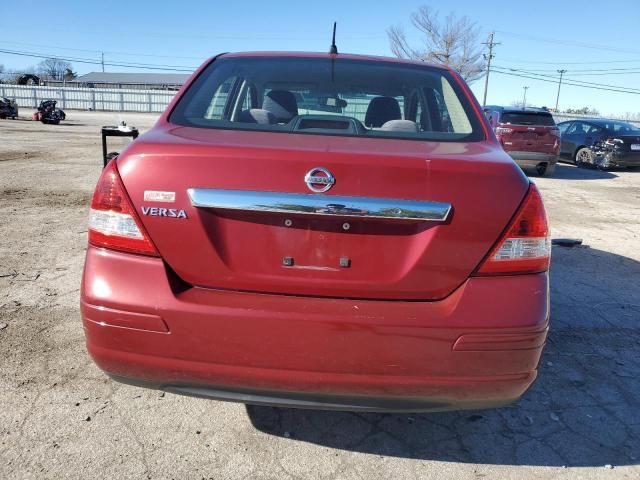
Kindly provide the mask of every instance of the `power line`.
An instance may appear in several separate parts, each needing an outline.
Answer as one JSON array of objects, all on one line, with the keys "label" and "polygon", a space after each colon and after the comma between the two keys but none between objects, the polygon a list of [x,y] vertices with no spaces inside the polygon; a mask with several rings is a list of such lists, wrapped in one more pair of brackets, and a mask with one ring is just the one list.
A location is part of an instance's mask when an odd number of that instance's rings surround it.
[{"label": "power line", "polygon": [[591,44],[579,42],[573,42],[564,40],[545,37],[538,37],[530,35],[500,30],[499,33],[541,42],[577,47],[581,48],[626,53],[640,55],[640,51],[636,51],[604,46],[596,44]]},{"label": "power line", "polygon": [[[631,94],[640,95],[640,91],[635,91],[616,89],[586,85],[583,85],[565,81],[564,84],[567,85],[604,91],[610,91],[618,93],[627,93]],[[534,76],[517,73],[498,70],[493,70],[498,74],[517,77],[530,79],[545,82],[552,83],[556,84],[556,80],[552,80],[547,78],[542,78]]]},{"label": "power line", "polygon": [[[608,87],[617,89],[621,90],[636,91],[640,92],[639,88],[621,86],[619,85],[615,85],[599,83],[583,81],[584,80],[578,80],[571,78],[572,83],[589,85],[601,87]],[[496,67],[494,68],[527,74],[542,77],[551,78],[555,79],[557,77],[554,75],[549,75],[521,69],[509,69],[502,67]]]},{"label": "power line", "polygon": [[518,64],[529,64],[552,65],[556,66],[563,65],[583,65],[604,64],[627,63],[639,63],[640,59],[628,60],[600,60],[578,61],[541,61],[527,60],[515,59],[503,58],[505,61]]},{"label": "power line", "polygon": [[[578,72],[576,73],[595,72],[618,72],[616,71],[624,72],[632,70],[636,70],[640,69],[640,66],[634,66],[636,67],[622,68],[606,68],[584,69],[572,69],[571,72],[573,73]],[[558,69],[536,69],[528,68],[525,70],[533,72],[554,72]],[[522,69],[517,67],[502,67],[507,68]]]},{"label": "power line", "polygon": [[[182,72],[192,73],[197,67],[193,67],[169,65],[139,63],[123,62],[104,62],[104,65],[131,68],[135,68],[153,70],[158,70]],[[35,52],[19,51],[0,49],[0,53],[5,53],[5,54],[47,59],[48,58],[53,58],[64,61],[96,65],[103,65],[102,61],[95,60],[79,57],[64,57],[53,55],[48,55]]]},{"label": "power line", "polygon": [[640,74],[640,66],[639,68],[634,70],[635,71],[612,72],[606,73],[579,73],[573,74],[573,72],[570,76],[574,77],[574,76],[578,77],[585,76],[597,76],[620,75],[633,75]]},{"label": "power line", "polygon": [[87,49],[67,47],[39,44],[7,41],[1,40],[0,44],[6,44],[33,47],[51,48],[51,49],[81,52],[94,53],[103,53],[111,55],[124,56],[149,57],[160,58],[190,59],[193,60],[202,60],[202,57],[188,56],[160,55],[127,51],[129,52],[103,50]]}]

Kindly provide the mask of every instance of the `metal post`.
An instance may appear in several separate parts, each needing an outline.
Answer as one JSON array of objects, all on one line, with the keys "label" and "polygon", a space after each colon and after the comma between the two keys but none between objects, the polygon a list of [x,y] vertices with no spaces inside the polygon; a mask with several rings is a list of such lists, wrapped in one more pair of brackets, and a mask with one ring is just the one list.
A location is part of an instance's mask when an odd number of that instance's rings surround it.
[{"label": "metal post", "polygon": [[152,96],[150,92],[146,95],[148,95],[148,111],[150,114],[153,110],[152,109]]},{"label": "metal post", "polygon": [[564,69],[557,70],[557,71],[560,75],[559,80],[556,103],[555,107],[555,111],[558,112],[559,100],[560,93],[562,82],[563,75],[568,70]]},{"label": "metal post", "polygon": [[104,59],[104,52],[101,52],[101,60],[102,70],[103,74],[105,72]]},{"label": "metal post", "polygon": [[124,96],[122,90],[119,94],[120,98],[120,111],[124,111]]},{"label": "metal post", "polygon": [[489,78],[491,66],[491,61],[494,56],[493,53],[493,47],[496,45],[500,45],[500,43],[494,43],[494,32],[491,32],[489,35],[488,41],[482,44],[489,46],[489,53],[484,55],[484,57],[487,61],[487,69],[485,78],[485,82],[483,100],[483,107],[486,106],[486,102],[488,89]]},{"label": "metal post", "polygon": [[523,104],[523,109],[526,109],[526,99],[527,91],[529,87],[528,86],[524,86],[523,89],[524,89]]},{"label": "metal post", "polygon": [[66,109],[66,100],[65,91],[64,87],[60,89],[61,93],[61,102],[62,106],[61,107],[62,109]]}]

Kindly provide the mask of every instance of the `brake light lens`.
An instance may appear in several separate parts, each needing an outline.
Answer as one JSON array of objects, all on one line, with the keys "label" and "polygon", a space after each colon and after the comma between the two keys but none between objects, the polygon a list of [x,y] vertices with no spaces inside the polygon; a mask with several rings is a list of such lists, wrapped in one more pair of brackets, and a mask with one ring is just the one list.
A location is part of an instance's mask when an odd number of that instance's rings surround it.
[{"label": "brake light lens", "polygon": [[561,136],[560,131],[558,128],[554,127],[549,130],[549,133],[554,136],[559,137]]},{"label": "brake light lens", "polygon": [[547,218],[541,196],[536,186],[531,184],[526,197],[507,229],[499,241],[477,270],[475,275],[504,275],[513,274],[536,273],[547,271],[550,265],[551,243]]},{"label": "brake light lens", "polygon": [[116,161],[110,161],[103,171],[97,184],[91,203],[88,232],[89,242],[94,245],[111,249],[140,254],[158,256],[158,252],[141,223],[127,194],[117,169]]}]

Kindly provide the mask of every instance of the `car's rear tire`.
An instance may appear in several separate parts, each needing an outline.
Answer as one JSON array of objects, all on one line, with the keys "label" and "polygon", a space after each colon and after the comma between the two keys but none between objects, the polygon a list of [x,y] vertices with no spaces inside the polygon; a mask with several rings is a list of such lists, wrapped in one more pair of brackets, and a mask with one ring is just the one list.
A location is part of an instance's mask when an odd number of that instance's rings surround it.
[{"label": "car's rear tire", "polygon": [[591,166],[593,163],[593,155],[591,150],[587,147],[582,147],[576,151],[574,158],[574,162],[578,167]]},{"label": "car's rear tire", "polygon": [[536,174],[537,176],[542,177],[546,175],[547,174],[548,164],[544,163],[539,163],[535,168]]}]

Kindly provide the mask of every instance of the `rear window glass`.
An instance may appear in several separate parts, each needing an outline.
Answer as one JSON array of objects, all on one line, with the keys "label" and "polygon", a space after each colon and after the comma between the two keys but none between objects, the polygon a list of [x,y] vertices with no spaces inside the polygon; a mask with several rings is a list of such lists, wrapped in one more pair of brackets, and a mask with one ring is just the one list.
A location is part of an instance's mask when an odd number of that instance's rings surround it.
[{"label": "rear window glass", "polygon": [[346,59],[275,57],[224,57],[218,59],[206,68],[181,98],[171,114],[170,121],[176,124],[195,127],[329,135],[341,135],[439,141],[476,141],[484,139],[481,125],[474,111],[455,81],[446,70],[431,67]]},{"label": "rear window glass", "polygon": [[551,126],[555,125],[554,119],[550,113],[542,112],[504,112],[501,119],[501,123],[517,125],[528,125]]},{"label": "rear window glass", "polygon": [[608,122],[605,124],[600,125],[607,130],[614,133],[619,134],[637,134],[640,132],[640,128],[628,123],[624,122]]}]

